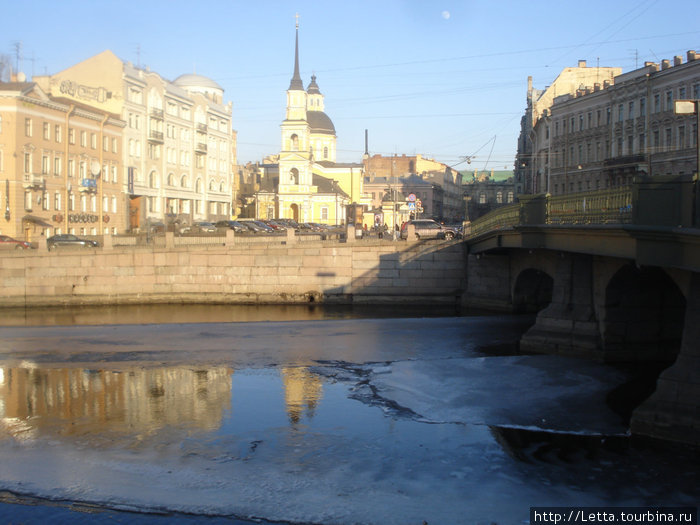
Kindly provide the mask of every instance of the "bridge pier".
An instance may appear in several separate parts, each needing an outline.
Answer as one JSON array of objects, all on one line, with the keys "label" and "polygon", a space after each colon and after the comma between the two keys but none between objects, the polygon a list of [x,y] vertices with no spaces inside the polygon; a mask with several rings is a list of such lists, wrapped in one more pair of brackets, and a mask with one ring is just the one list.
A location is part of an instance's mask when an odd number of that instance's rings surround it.
[{"label": "bridge pier", "polygon": [[700,274],[694,272],[691,277],[690,291],[688,295],[681,349],[675,363],[660,375],[655,392],[641,405],[634,411],[631,421],[631,430],[633,434],[642,435],[696,445],[700,445],[700,377],[697,372],[700,368],[700,296]]},{"label": "bridge pier", "polygon": [[593,281],[593,260],[592,256],[561,253],[556,260],[551,303],[538,313],[535,325],[521,338],[520,345],[522,350],[540,353],[556,354],[604,360],[599,327],[595,312]]}]

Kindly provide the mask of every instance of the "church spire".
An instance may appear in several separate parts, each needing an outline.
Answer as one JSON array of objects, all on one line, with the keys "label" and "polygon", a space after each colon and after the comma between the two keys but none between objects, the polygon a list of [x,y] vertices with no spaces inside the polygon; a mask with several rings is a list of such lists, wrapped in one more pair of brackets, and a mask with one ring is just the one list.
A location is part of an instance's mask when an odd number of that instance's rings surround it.
[{"label": "church spire", "polygon": [[300,76],[299,69],[298,37],[299,21],[298,23],[299,16],[297,13],[296,18],[296,29],[295,52],[295,56],[294,73],[292,78],[290,84],[289,90],[304,90],[303,83]]}]

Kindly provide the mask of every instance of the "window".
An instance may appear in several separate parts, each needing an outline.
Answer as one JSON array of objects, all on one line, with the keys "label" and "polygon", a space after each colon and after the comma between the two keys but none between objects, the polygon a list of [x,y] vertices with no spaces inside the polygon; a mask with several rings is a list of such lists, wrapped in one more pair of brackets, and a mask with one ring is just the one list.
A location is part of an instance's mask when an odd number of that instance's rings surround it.
[{"label": "window", "polygon": [[104,152],[108,152],[109,150],[109,137],[103,136],[103,143],[102,147]]},{"label": "window", "polygon": [[326,159],[328,158],[328,147],[324,147],[323,154],[323,158]]},{"label": "window", "polygon": [[91,147],[92,149],[96,149],[97,147],[97,137],[95,133],[91,133]]},{"label": "window", "polygon": [[507,194],[507,201],[508,203],[512,203],[514,199],[514,195],[513,191],[509,191]]},{"label": "window", "polygon": [[639,136],[638,140],[639,152],[641,153],[645,153],[646,143],[646,138],[644,133],[640,133]]},{"label": "window", "polygon": [[684,149],[686,140],[685,135],[685,126],[679,126],[678,131],[678,149]]},{"label": "window", "polygon": [[486,193],[482,192],[479,195],[479,204],[486,204]]},{"label": "window", "polygon": [[46,211],[50,209],[50,205],[49,192],[47,191],[43,191],[45,192],[42,192],[42,208],[45,212]]},{"label": "window", "polygon": [[321,220],[326,221],[329,219],[328,215],[328,211],[329,211],[328,207],[321,207]]},{"label": "window", "polygon": [[671,91],[667,91],[666,94],[665,101],[666,99],[665,110],[668,111],[672,111],[673,109],[673,92]]},{"label": "window", "polygon": [[502,191],[498,191],[496,194],[496,202],[499,204],[503,203],[503,195]]},{"label": "window", "polygon": [[61,193],[57,190],[54,195],[54,210],[59,211],[61,211],[62,207],[62,202]]},{"label": "window", "polygon": [[69,159],[68,162],[67,166],[68,170],[68,176],[70,177],[74,177],[75,173],[75,162],[73,159]]},{"label": "window", "polygon": [[583,131],[584,129],[584,119],[583,115],[579,115],[579,131]]},{"label": "window", "polygon": [[2,133],[2,115],[0,115],[0,133]]},{"label": "window", "polygon": [[680,86],[682,87],[679,87],[679,94],[678,98],[681,99],[685,99],[686,97],[686,89],[684,86]]},{"label": "window", "polygon": [[42,155],[41,174],[45,175],[49,173],[49,159],[48,155]]},{"label": "window", "polygon": [[83,129],[80,133],[80,146],[85,147],[87,146],[87,132],[84,130]]},{"label": "window", "polygon": [[633,119],[634,117],[634,101],[630,101],[628,105],[628,119]]},{"label": "window", "polygon": [[653,98],[654,104],[654,113],[656,113],[660,112],[661,108],[660,101],[660,96],[659,94],[655,94]]},{"label": "window", "polygon": [[610,124],[612,116],[611,115],[611,109],[612,108],[608,107],[606,109],[606,124]]},{"label": "window", "polygon": [[32,119],[30,118],[25,118],[25,136],[30,137],[32,137]]},{"label": "window", "polygon": [[58,144],[62,142],[62,128],[59,124],[55,125],[55,133],[54,131],[55,140]]},{"label": "window", "polygon": [[116,196],[112,196],[111,199],[111,209],[112,213],[117,213],[117,198]]},{"label": "window", "polygon": [[25,192],[24,198],[25,204],[25,210],[28,211],[32,211],[33,207],[33,202],[32,193],[30,192]]},{"label": "window", "polygon": [[618,107],[618,122],[622,122],[624,118],[624,106],[623,104],[619,104]]},{"label": "window", "polygon": [[32,169],[32,158],[31,153],[25,151],[24,156],[24,173],[31,173]]},{"label": "window", "polygon": [[69,128],[68,132],[68,136],[69,144],[75,144],[75,129],[73,128]]},{"label": "window", "polygon": [[641,97],[639,103],[639,113],[640,117],[642,117],[646,115],[646,97]]},{"label": "window", "polygon": [[62,161],[61,157],[55,157],[54,160],[54,176],[58,176],[62,174]]},{"label": "window", "polygon": [[50,125],[48,122],[44,122],[43,125],[43,139],[46,140],[50,140]]},{"label": "window", "polygon": [[118,151],[118,143],[116,138],[112,138],[112,151],[113,153],[117,153]]}]

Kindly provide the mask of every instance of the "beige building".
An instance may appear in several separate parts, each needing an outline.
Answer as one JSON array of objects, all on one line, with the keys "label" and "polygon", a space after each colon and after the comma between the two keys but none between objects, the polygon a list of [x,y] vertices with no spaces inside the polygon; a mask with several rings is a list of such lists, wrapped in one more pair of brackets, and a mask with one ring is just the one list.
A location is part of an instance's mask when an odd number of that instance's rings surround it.
[{"label": "beige building", "polygon": [[522,119],[515,164],[515,193],[543,193],[552,190],[547,186],[549,171],[549,156],[544,148],[548,143],[550,134],[549,117],[554,100],[558,97],[574,95],[582,90],[599,91],[613,83],[614,77],[622,73],[622,69],[613,67],[589,67],[585,60],[580,60],[577,67],[564,68],[551,85],[542,90],[533,89],[532,77],[528,77],[527,103],[526,112]]},{"label": "beige building", "polygon": [[118,115],[61,97],[52,97],[34,82],[0,83],[0,197],[4,213],[0,221],[0,233],[24,240],[33,241],[59,233],[73,233],[81,235],[99,235],[123,232],[127,223],[127,205],[123,189],[122,136],[125,124]]},{"label": "beige building", "polygon": [[601,86],[585,87],[572,94],[556,97],[551,108],[551,114],[539,119],[535,125],[533,134],[541,139],[535,142],[534,156],[539,159],[537,172],[547,176],[549,192],[553,195],[617,187],[629,184],[635,179],[669,175],[689,177],[697,170],[697,150],[698,142],[697,115],[674,115],[674,101],[682,99],[700,99],[700,61],[694,51],[689,51],[685,63],[680,55],[659,64],[648,62],[642,68],[623,74],[616,75],[612,81]]},{"label": "beige building", "polygon": [[146,225],[157,222],[182,226],[197,220],[214,220],[230,218],[231,212],[232,188],[232,167],[235,163],[235,133],[232,129],[232,104],[223,102],[223,89],[215,82],[201,75],[185,74],[171,82],[152,71],[123,62],[110,51],[105,51],[54,75],[35,79],[49,93],[119,115],[126,123],[123,136],[122,173],[123,190],[128,199],[129,222],[125,225],[127,230],[143,230]]}]

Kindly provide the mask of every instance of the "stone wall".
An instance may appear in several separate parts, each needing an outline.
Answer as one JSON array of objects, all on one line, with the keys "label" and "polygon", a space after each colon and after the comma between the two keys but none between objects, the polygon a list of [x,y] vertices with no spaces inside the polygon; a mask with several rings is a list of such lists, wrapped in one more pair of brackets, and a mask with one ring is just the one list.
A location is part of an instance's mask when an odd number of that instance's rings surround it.
[{"label": "stone wall", "polygon": [[36,251],[4,254],[0,274],[0,305],[7,306],[74,304],[183,303],[383,303],[399,301],[408,303],[459,304],[466,285],[466,256],[463,243],[427,242],[374,243],[370,242],[319,242],[276,245],[236,244],[232,246],[186,246],[163,248],[130,248],[59,250],[55,252]]}]

